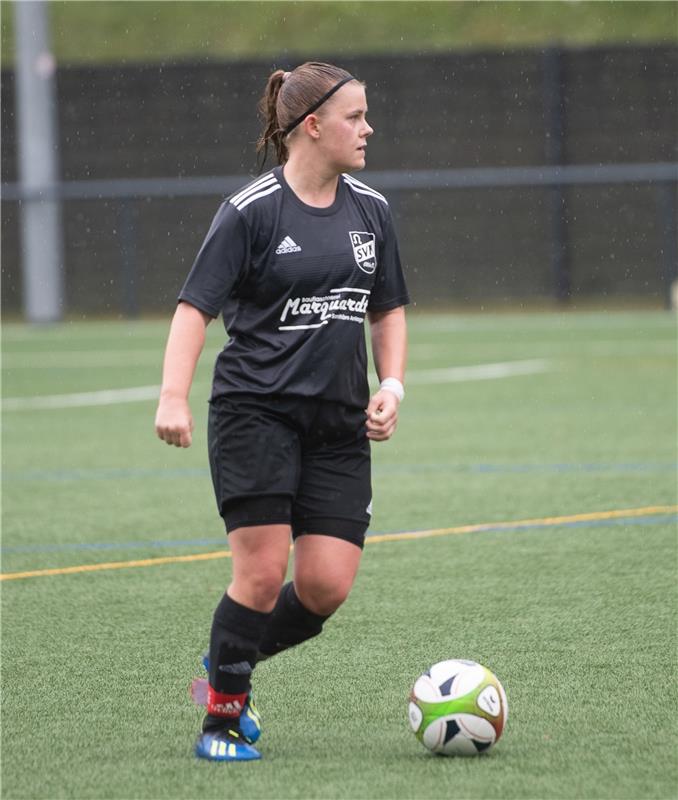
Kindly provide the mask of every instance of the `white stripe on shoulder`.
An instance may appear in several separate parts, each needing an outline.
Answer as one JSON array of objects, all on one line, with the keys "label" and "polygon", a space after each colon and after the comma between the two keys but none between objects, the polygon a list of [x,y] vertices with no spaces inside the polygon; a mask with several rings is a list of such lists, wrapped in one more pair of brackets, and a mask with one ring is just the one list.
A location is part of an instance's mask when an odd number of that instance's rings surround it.
[{"label": "white stripe on shoulder", "polygon": [[275,176],[271,174],[267,174],[241,190],[231,198],[231,202],[236,205],[242,201],[248,196],[264,188],[277,182]]},{"label": "white stripe on shoulder", "polygon": [[379,200],[388,206],[388,202],[385,197],[376,192],[369,190],[364,190],[354,185],[348,184],[353,192],[372,197]]},{"label": "white stripe on shoulder", "polygon": [[241,211],[243,209],[252,202],[260,198],[282,189],[281,185],[276,182],[273,186],[269,186],[256,194],[248,196],[246,199],[236,206],[237,210]]},{"label": "white stripe on shoulder", "polygon": [[232,197],[230,201],[235,205],[245,198],[248,195],[276,181],[275,177],[272,173],[268,173],[251,183]]},{"label": "white stripe on shoulder", "polygon": [[388,204],[387,198],[371,187],[361,182],[347,174],[342,174],[345,181],[353,190],[362,194],[368,194],[383,201],[384,203]]}]

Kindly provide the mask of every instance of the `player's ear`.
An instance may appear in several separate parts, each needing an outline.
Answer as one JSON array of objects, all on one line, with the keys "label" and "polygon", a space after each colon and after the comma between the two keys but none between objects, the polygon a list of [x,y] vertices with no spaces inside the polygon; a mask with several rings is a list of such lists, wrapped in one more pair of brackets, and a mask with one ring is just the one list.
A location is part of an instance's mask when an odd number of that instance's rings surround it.
[{"label": "player's ear", "polygon": [[304,119],[303,123],[306,133],[314,139],[318,139],[320,135],[320,120],[318,116],[314,114],[310,114]]}]

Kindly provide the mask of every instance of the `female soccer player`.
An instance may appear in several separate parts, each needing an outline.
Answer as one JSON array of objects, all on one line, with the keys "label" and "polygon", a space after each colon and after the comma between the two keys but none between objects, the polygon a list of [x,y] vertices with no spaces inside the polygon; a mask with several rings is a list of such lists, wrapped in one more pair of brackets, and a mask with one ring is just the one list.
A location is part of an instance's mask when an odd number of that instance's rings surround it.
[{"label": "female soccer player", "polygon": [[[219,512],[225,523],[232,556],[233,578],[214,613],[210,638],[207,712],[196,747],[197,757],[222,761],[259,759],[253,744],[260,735],[260,719],[251,699],[251,675],[256,662],[318,635],[325,621],[345,601],[356,576],[371,512],[370,442],[390,439],[396,426],[406,359],[405,305],[409,302],[388,204],[381,194],[346,174],[364,168],[367,140],[373,132],[366,119],[367,107],[364,85],[347,72],[332,65],[308,62],[290,72],[276,71],[270,76],[260,106],[266,124],[257,148],[265,156],[271,144],[280,163],[222,203],[179,296],[166,350],[155,432],[169,445],[189,447],[193,425],[187,398],[209,321],[222,313],[229,340],[216,361],[210,404],[208,435],[210,464]],[[367,316],[380,389],[369,397],[363,321]],[[294,540],[294,580],[283,585],[288,563],[290,533]]]}]

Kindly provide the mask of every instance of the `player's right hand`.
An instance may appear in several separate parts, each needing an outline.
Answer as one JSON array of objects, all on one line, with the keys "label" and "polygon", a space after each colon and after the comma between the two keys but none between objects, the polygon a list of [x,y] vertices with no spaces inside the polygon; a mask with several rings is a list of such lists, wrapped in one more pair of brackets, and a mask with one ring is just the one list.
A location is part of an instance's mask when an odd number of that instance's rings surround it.
[{"label": "player's right hand", "polygon": [[161,396],[156,415],[155,424],[155,429],[158,437],[170,445],[186,448],[190,446],[192,441],[193,421],[189,406],[186,400]]}]

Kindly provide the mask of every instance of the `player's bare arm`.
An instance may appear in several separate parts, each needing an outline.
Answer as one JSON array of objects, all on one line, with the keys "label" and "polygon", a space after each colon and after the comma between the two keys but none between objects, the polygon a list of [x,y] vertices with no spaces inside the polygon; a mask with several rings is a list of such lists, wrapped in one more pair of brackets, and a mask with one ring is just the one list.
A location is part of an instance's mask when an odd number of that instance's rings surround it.
[{"label": "player's bare arm", "polygon": [[[403,306],[383,312],[370,312],[368,318],[370,326],[373,356],[378,377],[381,383],[390,378],[403,385],[407,354],[407,337],[405,311]],[[375,441],[384,441],[390,438],[396,430],[400,400],[397,392],[390,388],[381,387],[371,398],[367,408],[367,437]]]},{"label": "player's bare arm", "polygon": [[204,345],[206,327],[212,318],[187,302],[179,302],[172,321],[164,358],[162,387],[155,422],[155,427],[158,437],[170,445],[186,448],[190,446],[192,439],[193,422],[188,400],[191,385],[198,360]]}]

